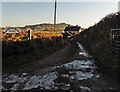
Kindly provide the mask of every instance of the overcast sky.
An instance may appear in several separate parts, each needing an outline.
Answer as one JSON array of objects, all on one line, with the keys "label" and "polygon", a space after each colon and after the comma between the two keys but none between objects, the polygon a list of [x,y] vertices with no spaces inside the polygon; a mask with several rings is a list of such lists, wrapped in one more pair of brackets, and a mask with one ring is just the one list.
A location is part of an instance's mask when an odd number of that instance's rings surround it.
[{"label": "overcast sky", "polygon": [[[39,0],[35,0],[33,3],[32,0],[22,0],[27,2],[14,2],[15,0],[3,0],[2,3],[2,26],[23,26],[31,24],[49,23],[53,23],[54,2],[53,1],[55,0],[53,0],[50,2],[36,2]],[[57,4],[57,23],[59,23],[63,22],[75,25],[79,25],[86,28],[93,25],[99,21],[100,21],[100,19],[104,17],[108,14],[110,13],[114,13],[118,11],[118,2],[112,2],[114,1],[108,2],[72,2],[70,2],[75,0],[69,0],[69,2],[63,2],[59,1]],[[0,7],[1,9],[1,5],[0,3]],[[20,1],[20,0],[16,0],[18,1]]]}]

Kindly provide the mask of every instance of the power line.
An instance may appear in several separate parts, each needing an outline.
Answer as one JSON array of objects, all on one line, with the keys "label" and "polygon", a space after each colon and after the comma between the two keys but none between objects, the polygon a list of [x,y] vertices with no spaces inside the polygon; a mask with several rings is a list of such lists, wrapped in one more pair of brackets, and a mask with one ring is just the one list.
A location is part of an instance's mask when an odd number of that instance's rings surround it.
[{"label": "power line", "polygon": [[57,1],[55,0],[55,4],[54,11],[54,32],[56,28],[56,26],[55,28],[56,22],[56,11],[57,5]]}]

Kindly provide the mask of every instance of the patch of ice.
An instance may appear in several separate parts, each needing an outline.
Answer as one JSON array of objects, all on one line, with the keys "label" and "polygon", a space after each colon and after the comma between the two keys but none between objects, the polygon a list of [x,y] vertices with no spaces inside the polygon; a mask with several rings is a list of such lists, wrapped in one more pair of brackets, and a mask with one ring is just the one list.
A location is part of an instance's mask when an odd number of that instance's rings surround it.
[{"label": "patch of ice", "polygon": [[26,81],[27,77],[25,77],[21,76],[21,77],[17,75],[13,74],[11,74],[11,75],[5,78],[4,77],[2,81],[5,83],[9,83],[22,82]]},{"label": "patch of ice", "polygon": [[28,77],[19,77],[18,82],[21,83],[25,82],[26,81]]},{"label": "patch of ice", "polygon": [[26,76],[28,74],[26,73],[22,73],[22,76]]},{"label": "patch of ice", "polygon": [[15,83],[17,84],[14,84],[12,88],[9,89],[13,90],[17,90],[19,86],[19,83]]},{"label": "patch of ice", "polygon": [[80,43],[76,42],[76,44],[77,44],[81,51],[80,50],[79,55],[82,55],[86,57],[89,57],[89,55],[84,49]]},{"label": "patch of ice", "polygon": [[79,55],[82,55],[86,57],[90,57],[89,56],[86,52],[79,52]]},{"label": "patch of ice", "polygon": [[61,67],[64,66],[65,68],[74,69],[72,68],[77,69],[82,69],[85,68],[83,69],[88,68],[94,69],[96,67],[91,65],[95,65],[93,63],[93,61],[89,60],[73,60],[75,61],[65,64],[61,65]]},{"label": "patch of ice", "polygon": [[69,77],[68,74],[63,74],[60,76],[65,77]]},{"label": "patch of ice", "polygon": [[88,65],[93,64],[93,61],[92,60],[84,60],[81,62],[80,63],[85,65],[90,64]]},{"label": "patch of ice", "polygon": [[18,81],[19,77],[19,76],[12,74],[7,78],[5,78],[4,82],[7,83],[14,83]]},{"label": "patch of ice", "polygon": [[70,84],[66,84],[64,85],[70,87]]},{"label": "patch of ice", "polygon": [[86,72],[84,73],[80,71],[72,71],[76,74],[70,76],[71,79],[74,80],[81,80],[91,78],[94,76],[91,72]]},{"label": "patch of ice", "polygon": [[96,75],[96,78],[100,77],[100,75]]},{"label": "patch of ice", "polygon": [[33,76],[32,76],[26,85],[24,89],[25,90],[32,89],[33,88],[37,88],[39,85],[39,77]]},{"label": "patch of ice", "polygon": [[54,86],[58,88],[57,89],[59,88],[65,90],[69,90],[70,88],[70,84],[62,83],[55,83],[56,86]]},{"label": "patch of ice", "polygon": [[86,91],[90,91],[91,89],[87,87],[80,86],[81,89]]},{"label": "patch of ice", "polygon": [[57,77],[56,73],[54,72],[50,73],[49,73],[42,76],[32,76],[28,82],[25,86],[23,90],[29,90],[33,88],[36,88],[41,87],[46,89],[50,89],[54,88],[54,83],[53,79],[54,81]]},{"label": "patch of ice", "polygon": [[[2,86],[0,86],[1,88],[1,90],[7,91],[8,89]],[[0,92],[1,92],[1,91],[0,90]]]},{"label": "patch of ice", "polygon": [[75,43],[77,44],[79,48],[83,50],[83,48],[81,44],[77,42]]},{"label": "patch of ice", "polygon": [[67,86],[63,86],[63,87],[60,88],[64,90],[69,90],[71,88]]}]

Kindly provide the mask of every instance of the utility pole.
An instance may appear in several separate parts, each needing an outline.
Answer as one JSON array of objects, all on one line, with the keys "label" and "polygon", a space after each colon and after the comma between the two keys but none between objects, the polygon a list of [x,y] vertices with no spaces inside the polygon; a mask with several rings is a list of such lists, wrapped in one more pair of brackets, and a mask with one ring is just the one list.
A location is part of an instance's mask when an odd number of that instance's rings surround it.
[{"label": "utility pole", "polygon": [[56,24],[56,11],[57,5],[57,1],[55,0],[55,4],[54,11],[54,32],[56,28],[56,26],[55,28]]}]

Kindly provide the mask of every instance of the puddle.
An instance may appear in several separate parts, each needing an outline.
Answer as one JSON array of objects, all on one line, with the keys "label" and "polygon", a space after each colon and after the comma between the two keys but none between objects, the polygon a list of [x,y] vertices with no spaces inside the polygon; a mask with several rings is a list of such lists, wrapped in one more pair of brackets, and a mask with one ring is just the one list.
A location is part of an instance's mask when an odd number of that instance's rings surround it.
[{"label": "puddle", "polygon": [[[60,89],[65,90],[69,90],[73,88],[73,83],[75,83],[95,77],[99,77],[99,75],[97,76],[95,76],[94,71],[96,67],[93,60],[74,60],[74,61],[62,65],[51,67],[54,69],[53,72],[48,73],[42,76],[38,76],[34,75],[33,76],[26,73],[18,74],[10,74],[3,75],[3,79],[2,81],[3,85],[2,89],[5,90],[18,90],[23,85],[22,90],[27,90],[36,89],[45,90],[43,89],[54,90]],[[81,49],[81,52],[78,53],[81,55],[83,55],[87,57],[89,56],[87,52],[84,49],[79,43],[77,43],[79,48]],[[90,88],[86,87],[80,85],[78,88],[82,90],[91,90]]]}]

